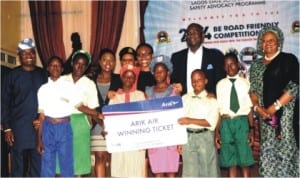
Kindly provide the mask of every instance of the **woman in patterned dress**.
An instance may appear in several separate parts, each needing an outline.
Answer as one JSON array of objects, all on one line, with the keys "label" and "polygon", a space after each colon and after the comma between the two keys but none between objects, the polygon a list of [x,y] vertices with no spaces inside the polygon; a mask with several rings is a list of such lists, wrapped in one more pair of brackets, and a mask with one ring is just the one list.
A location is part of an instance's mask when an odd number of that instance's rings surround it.
[{"label": "woman in patterned dress", "polygon": [[262,55],[262,58],[253,61],[250,68],[250,84],[251,82],[250,94],[253,105],[253,109],[258,117],[260,126],[260,157],[259,172],[261,176],[270,177],[299,177],[299,154],[293,130],[293,117],[295,110],[295,101],[298,96],[299,84],[299,64],[297,58],[292,54],[282,52],[283,38],[283,32],[277,27],[266,27],[261,30],[258,36],[257,47],[258,53]]}]

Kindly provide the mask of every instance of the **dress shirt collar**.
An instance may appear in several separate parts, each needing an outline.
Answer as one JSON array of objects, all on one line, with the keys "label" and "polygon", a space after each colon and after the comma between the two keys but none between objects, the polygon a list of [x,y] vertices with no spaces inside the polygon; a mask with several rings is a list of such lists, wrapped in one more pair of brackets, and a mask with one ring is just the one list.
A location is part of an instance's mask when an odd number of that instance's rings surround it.
[{"label": "dress shirt collar", "polygon": [[193,98],[199,98],[199,99],[203,98],[207,96],[207,92],[208,91],[204,90],[202,92],[197,95],[193,92],[191,92],[190,96]]},{"label": "dress shirt collar", "polygon": [[234,75],[236,76],[228,76],[227,74],[226,78],[230,80],[231,79],[235,79],[239,78],[239,74]]},{"label": "dress shirt collar", "polygon": [[62,78],[60,76],[57,80],[53,81],[50,77],[48,77],[48,81],[49,83],[53,83],[58,81]]},{"label": "dress shirt collar", "polygon": [[202,44],[196,51],[195,53],[190,50],[192,49],[188,48],[188,53],[196,55],[197,54],[202,54],[203,48]]}]

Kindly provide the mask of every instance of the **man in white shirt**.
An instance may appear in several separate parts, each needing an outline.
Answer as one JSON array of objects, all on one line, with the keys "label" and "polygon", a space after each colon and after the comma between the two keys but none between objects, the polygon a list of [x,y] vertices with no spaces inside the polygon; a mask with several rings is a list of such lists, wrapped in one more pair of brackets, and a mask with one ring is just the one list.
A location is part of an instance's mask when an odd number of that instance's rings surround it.
[{"label": "man in white shirt", "polygon": [[193,90],[191,83],[190,77],[193,70],[197,69],[201,69],[205,74],[208,81],[205,88],[207,92],[215,94],[216,90],[216,85],[218,81],[226,76],[223,65],[224,65],[224,56],[222,52],[216,49],[212,49],[204,47],[203,43],[205,36],[205,30],[200,24],[192,23],[188,25],[186,33],[186,40],[188,48],[179,51],[172,54],[171,61],[173,65],[173,71],[171,75],[171,83],[177,85],[181,84],[182,88],[182,95],[188,92],[192,92]]}]

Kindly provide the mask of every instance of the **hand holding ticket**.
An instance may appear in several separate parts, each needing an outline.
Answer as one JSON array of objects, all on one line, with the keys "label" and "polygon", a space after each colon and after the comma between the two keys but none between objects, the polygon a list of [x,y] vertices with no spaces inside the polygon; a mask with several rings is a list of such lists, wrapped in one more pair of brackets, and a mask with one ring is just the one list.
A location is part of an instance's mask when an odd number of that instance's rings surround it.
[{"label": "hand holding ticket", "polygon": [[107,149],[110,152],[116,152],[151,148],[175,145],[183,144],[187,143],[187,137],[186,128],[183,126],[178,124],[178,118],[182,117],[183,115],[182,101],[180,96],[175,96],[173,97],[168,97],[159,99],[128,103],[104,106],[103,111],[106,119],[104,121],[106,130],[108,134],[106,135]]}]

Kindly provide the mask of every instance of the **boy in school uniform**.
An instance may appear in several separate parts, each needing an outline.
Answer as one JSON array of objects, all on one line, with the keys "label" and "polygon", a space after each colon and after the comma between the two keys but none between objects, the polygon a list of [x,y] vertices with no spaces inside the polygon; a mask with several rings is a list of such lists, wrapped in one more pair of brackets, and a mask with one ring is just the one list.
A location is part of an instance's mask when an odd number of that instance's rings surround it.
[{"label": "boy in school uniform", "polygon": [[195,69],[191,75],[191,79],[193,91],[186,94],[182,97],[183,101],[183,105],[185,113],[185,117],[178,119],[179,124],[186,125],[188,134],[188,143],[182,146],[179,146],[179,150],[182,150],[183,168],[182,177],[220,177],[220,171],[217,158],[217,150],[215,146],[214,141],[215,128],[218,122],[219,117],[218,112],[217,102],[214,97],[210,97],[205,89],[205,87],[208,81],[203,71],[199,69]]},{"label": "boy in school uniform", "polygon": [[253,130],[253,120],[250,114],[252,105],[248,91],[249,93],[250,84],[248,80],[239,76],[239,64],[237,56],[233,53],[229,53],[225,55],[225,62],[224,67],[227,74],[227,77],[219,81],[216,88],[217,98],[221,120],[217,127],[216,132],[215,141],[217,148],[220,148],[220,166],[229,168],[229,177],[237,177],[237,166],[241,166],[243,177],[250,177],[249,166],[255,163],[254,162],[251,147],[254,139]]},{"label": "boy in school uniform", "polygon": [[41,168],[41,177],[55,177],[56,158],[57,154],[61,167],[61,177],[74,177],[73,152],[73,141],[72,143],[73,135],[70,121],[70,117],[73,107],[80,104],[81,99],[73,89],[71,84],[60,77],[63,70],[63,63],[62,59],[56,56],[54,56],[49,59],[49,63],[47,69],[50,75],[47,83],[41,86],[38,92],[38,97],[39,119],[40,123],[35,122],[34,124],[38,124],[38,138],[37,151],[42,155]]}]

